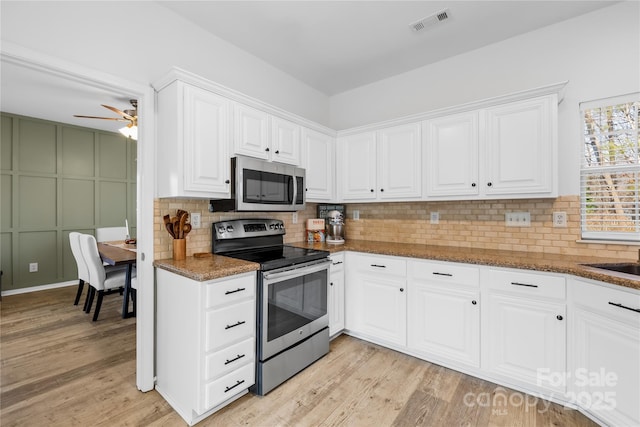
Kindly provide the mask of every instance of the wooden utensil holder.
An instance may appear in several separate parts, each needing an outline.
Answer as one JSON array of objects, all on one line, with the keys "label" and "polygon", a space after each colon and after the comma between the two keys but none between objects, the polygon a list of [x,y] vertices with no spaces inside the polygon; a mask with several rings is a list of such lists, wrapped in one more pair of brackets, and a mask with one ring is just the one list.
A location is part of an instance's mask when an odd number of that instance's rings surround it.
[{"label": "wooden utensil holder", "polygon": [[173,242],[173,259],[176,260],[182,260],[186,259],[186,239],[174,239]]}]

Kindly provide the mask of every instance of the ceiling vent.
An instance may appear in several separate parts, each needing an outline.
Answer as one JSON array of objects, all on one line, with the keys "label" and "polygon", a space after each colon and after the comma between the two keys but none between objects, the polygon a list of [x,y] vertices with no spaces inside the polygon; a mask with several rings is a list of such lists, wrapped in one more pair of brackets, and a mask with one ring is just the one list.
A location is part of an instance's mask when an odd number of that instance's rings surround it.
[{"label": "ceiling vent", "polygon": [[450,17],[450,13],[448,9],[443,9],[441,11],[412,23],[408,26],[415,32],[419,32],[429,27],[432,27],[446,20]]}]

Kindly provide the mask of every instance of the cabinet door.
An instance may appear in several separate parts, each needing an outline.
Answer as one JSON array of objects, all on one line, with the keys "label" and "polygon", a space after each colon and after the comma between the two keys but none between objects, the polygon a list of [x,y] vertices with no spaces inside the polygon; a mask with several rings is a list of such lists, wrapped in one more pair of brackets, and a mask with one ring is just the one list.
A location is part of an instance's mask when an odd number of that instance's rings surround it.
[{"label": "cabinet door", "polygon": [[271,117],[271,145],[270,152],[272,161],[290,164],[298,166],[301,160],[300,149],[300,126],[289,121],[274,117]]},{"label": "cabinet door", "polygon": [[228,193],[230,189],[230,164],[228,152],[229,128],[228,124],[229,110],[229,100],[207,91],[190,86],[184,87],[184,190],[223,193]]},{"label": "cabinet door", "polygon": [[488,195],[509,194],[536,194],[553,196],[557,195],[556,183],[557,167],[557,95],[552,95],[486,109],[485,114],[485,174],[482,184],[484,193]]},{"label": "cabinet door", "polygon": [[425,153],[424,161],[426,173],[427,196],[436,196],[477,195],[479,191],[478,180],[478,146],[479,142],[478,115],[477,111],[457,115],[438,118],[426,121],[424,125]]},{"label": "cabinet door", "polygon": [[480,360],[480,327],[479,292],[455,288],[448,284],[444,286],[415,280],[410,282],[408,316],[408,346],[412,349],[439,357],[445,360],[457,362],[478,368]]},{"label": "cabinet door", "polygon": [[502,377],[507,382],[516,382],[546,392],[565,392],[566,386],[553,381],[554,375],[566,372],[566,307],[564,303],[556,303],[487,290],[483,299],[483,310],[484,316],[482,342],[486,363],[484,367],[492,374]]},{"label": "cabinet door", "polygon": [[344,271],[341,269],[336,271],[332,271],[330,276],[329,297],[329,330],[331,337],[345,328],[344,314],[345,310],[344,305],[344,282],[345,284],[344,275]]},{"label": "cabinet door", "polygon": [[303,128],[302,134],[303,158],[303,166],[306,171],[306,195],[307,201],[333,201],[335,197],[334,185],[335,169],[334,161],[335,157],[335,139],[331,137],[312,130]]},{"label": "cabinet door", "polygon": [[359,317],[356,321],[359,332],[384,341],[401,346],[406,346],[406,303],[405,280],[382,276],[361,275],[358,296],[358,313]]},{"label": "cabinet door", "polygon": [[339,171],[338,169],[339,177],[338,182],[341,189],[341,197],[343,201],[356,200],[369,200],[376,199],[377,195],[376,188],[376,142],[374,131],[340,138],[338,142],[339,158],[338,156]]},{"label": "cabinet door", "polygon": [[234,110],[234,150],[235,154],[240,154],[267,160],[269,157],[269,136],[268,132],[269,118],[268,114],[253,108],[240,104],[236,103]]},{"label": "cabinet door", "polygon": [[378,179],[378,198],[383,199],[397,199],[420,198],[421,194],[422,170],[421,172],[422,149],[420,124],[416,123],[385,129],[378,132],[377,155],[378,163],[377,167]]}]

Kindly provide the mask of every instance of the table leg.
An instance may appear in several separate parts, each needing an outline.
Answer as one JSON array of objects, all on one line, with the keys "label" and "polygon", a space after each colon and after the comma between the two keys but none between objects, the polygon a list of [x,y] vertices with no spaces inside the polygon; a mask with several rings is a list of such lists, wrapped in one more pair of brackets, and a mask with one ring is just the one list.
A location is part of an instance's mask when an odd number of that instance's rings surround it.
[{"label": "table leg", "polygon": [[128,264],[126,270],[125,283],[123,299],[122,318],[126,318],[131,317],[131,313],[129,313],[129,304],[131,289],[131,280],[133,264]]}]

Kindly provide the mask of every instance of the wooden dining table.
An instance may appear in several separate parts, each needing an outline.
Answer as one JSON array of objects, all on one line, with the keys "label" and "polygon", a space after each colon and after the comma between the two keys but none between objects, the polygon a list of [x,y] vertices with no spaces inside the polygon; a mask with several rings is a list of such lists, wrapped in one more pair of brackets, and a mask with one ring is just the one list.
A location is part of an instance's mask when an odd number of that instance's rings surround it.
[{"label": "wooden dining table", "polygon": [[[122,312],[122,318],[136,317],[136,290],[131,287],[132,271],[136,262],[137,254],[135,244],[127,244],[123,241],[114,241],[112,242],[98,242],[98,249],[100,256],[105,263],[115,266],[126,266],[125,285],[124,290]],[[132,311],[129,311],[129,302],[132,301]]]}]

